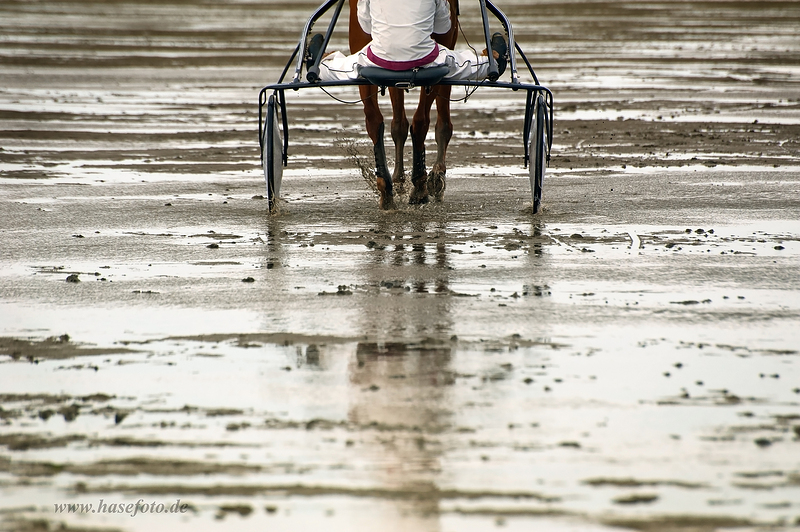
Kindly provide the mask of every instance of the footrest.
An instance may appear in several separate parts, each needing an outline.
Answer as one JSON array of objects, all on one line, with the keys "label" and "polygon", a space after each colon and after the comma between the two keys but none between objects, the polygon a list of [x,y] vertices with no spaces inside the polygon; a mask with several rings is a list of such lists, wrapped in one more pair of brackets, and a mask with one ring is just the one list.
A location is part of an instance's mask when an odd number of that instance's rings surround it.
[{"label": "footrest", "polygon": [[445,65],[432,67],[420,68],[410,70],[396,71],[375,67],[368,66],[359,68],[359,75],[374,85],[382,87],[394,87],[404,89],[408,89],[420,86],[427,87],[437,85],[449,72],[449,67]]}]

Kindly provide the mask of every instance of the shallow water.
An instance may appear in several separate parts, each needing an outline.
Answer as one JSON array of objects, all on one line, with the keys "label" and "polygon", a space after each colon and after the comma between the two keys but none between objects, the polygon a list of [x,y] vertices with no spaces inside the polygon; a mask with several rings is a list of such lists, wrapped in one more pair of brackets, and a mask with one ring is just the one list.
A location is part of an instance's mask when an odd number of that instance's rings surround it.
[{"label": "shallow water", "polygon": [[[542,83],[553,89],[557,106],[553,158],[546,178],[544,212],[533,217],[520,137],[524,98],[485,90],[454,106],[446,201],[383,213],[342,144],[354,141],[362,163],[370,164],[359,105],[333,104],[322,92],[289,93],[291,141],[279,215],[267,216],[257,142],[257,95],[261,86],[276,80],[314,3],[5,2],[0,8],[0,202],[0,529],[141,530],[531,530],[782,530],[798,523],[800,384],[797,332],[800,321],[800,187],[796,23],[800,4],[723,2],[521,2],[501,2]],[[189,503],[186,514],[57,513],[54,504],[107,503]],[[473,44],[478,34],[476,10],[462,2],[462,26]],[[346,88],[336,94],[353,101],[356,92]]]}]

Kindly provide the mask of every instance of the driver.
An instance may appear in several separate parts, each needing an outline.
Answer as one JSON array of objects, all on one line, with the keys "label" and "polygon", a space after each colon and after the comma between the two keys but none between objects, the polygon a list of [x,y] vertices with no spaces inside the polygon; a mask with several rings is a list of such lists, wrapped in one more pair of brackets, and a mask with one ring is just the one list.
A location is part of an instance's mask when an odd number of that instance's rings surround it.
[{"label": "driver", "polygon": [[[374,66],[395,71],[446,65],[450,68],[444,79],[463,80],[484,80],[488,75],[489,62],[485,49],[480,57],[473,50],[453,51],[435,42],[431,34],[445,34],[451,29],[450,11],[448,0],[358,0],[357,7],[358,21],[363,30],[372,37],[371,42],[360,51],[347,56],[338,51],[330,53],[320,62],[320,81],[352,80],[359,77],[359,66]],[[492,53],[497,62],[500,75],[506,68],[507,43],[501,33],[495,33],[491,40]],[[311,54],[317,53],[323,39],[315,35],[309,48]]]}]

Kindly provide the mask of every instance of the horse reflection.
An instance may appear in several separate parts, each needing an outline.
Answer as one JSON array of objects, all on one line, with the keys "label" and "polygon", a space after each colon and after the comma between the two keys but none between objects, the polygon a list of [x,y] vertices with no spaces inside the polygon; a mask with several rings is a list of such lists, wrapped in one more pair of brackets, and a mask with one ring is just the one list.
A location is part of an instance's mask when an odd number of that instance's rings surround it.
[{"label": "horse reflection", "polygon": [[372,338],[388,338],[384,341],[359,342],[348,366],[350,393],[349,421],[359,426],[375,428],[363,436],[371,443],[363,451],[373,470],[374,481],[382,487],[417,496],[399,497],[395,504],[404,515],[402,530],[439,531],[439,500],[436,495],[445,447],[443,435],[449,432],[454,422],[452,390],[456,378],[452,367],[454,348],[450,339],[453,328],[449,290],[451,265],[445,243],[436,235],[444,233],[445,227],[431,227],[424,222],[412,222],[404,231],[386,231],[379,225],[374,234],[381,244],[371,251],[371,262],[364,270],[365,282],[381,290],[376,297],[364,301],[361,311],[362,328]]},{"label": "horse reflection", "polygon": [[446,445],[442,438],[453,424],[451,385],[455,383],[454,373],[450,368],[453,353],[451,347],[445,343],[431,341],[414,343],[382,343],[362,342],[357,345],[356,355],[348,367],[351,401],[348,414],[349,422],[366,428],[362,434],[365,444],[362,457],[369,461],[375,483],[383,489],[393,490],[400,494],[395,504],[404,515],[402,530],[439,530],[439,499],[436,495]]}]

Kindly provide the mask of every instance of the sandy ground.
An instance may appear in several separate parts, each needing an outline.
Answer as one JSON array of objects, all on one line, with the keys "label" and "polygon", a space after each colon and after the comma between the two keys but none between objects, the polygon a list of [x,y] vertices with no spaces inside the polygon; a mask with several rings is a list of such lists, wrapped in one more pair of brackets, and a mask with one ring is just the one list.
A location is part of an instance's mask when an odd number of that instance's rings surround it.
[{"label": "sandy ground", "polygon": [[[545,183],[544,211],[534,217],[520,142],[523,96],[483,90],[452,106],[455,125],[445,202],[381,212],[344,143],[368,153],[359,105],[338,104],[319,91],[289,94],[291,148],[279,215],[267,215],[257,139],[257,98],[260,87],[276,80],[315,2],[63,1],[6,0],[0,11],[0,531],[387,530],[453,532],[480,530],[641,531],[787,530],[800,524],[800,142],[800,2],[501,2],[542,82],[556,94],[554,153]],[[472,42],[479,41],[477,8],[462,1],[462,27]],[[336,96],[354,101],[356,91],[343,89]]]}]

